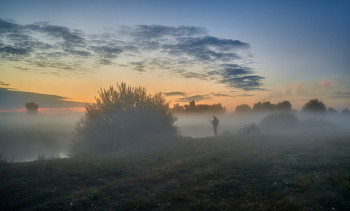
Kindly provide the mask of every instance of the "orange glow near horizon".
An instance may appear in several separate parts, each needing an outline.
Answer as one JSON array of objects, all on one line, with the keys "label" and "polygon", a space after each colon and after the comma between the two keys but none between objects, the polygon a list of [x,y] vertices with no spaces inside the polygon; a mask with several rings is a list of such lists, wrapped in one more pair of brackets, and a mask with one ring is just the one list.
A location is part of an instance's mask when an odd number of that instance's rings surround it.
[{"label": "orange glow near horizon", "polygon": [[[72,108],[40,108],[39,107],[38,112],[43,113],[50,113],[50,114],[54,113],[71,112],[85,112],[85,108],[83,107],[76,107]],[[9,110],[0,110],[0,113],[10,113],[21,112],[25,112],[28,110],[25,108],[19,108],[21,109]]]}]

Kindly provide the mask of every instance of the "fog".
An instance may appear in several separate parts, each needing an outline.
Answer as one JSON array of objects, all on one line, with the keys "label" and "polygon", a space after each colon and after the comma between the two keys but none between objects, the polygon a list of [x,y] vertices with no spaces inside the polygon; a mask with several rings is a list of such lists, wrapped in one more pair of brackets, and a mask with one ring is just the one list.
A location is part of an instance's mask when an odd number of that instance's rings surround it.
[{"label": "fog", "polygon": [[[72,134],[76,123],[82,114],[78,112],[74,112],[67,114],[42,114],[12,113],[0,113],[0,159],[9,162],[19,162],[50,158],[67,157],[71,146]],[[215,115],[219,120],[218,135],[227,135],[240,134],[240,130],[250,124],[255,124],[259,130],[259,134],[253,135],[263,135],[280,134],[288,136],[292,135],[327,136],[341,136],[350,132],[350,115],[334,114],[307,114],[299,112],[289,113],[290,114],[276,113],[259,113],[237,114]],[[208,114],[182,115],[176,115],[177,119],[174,126],[178,127],[179,135],[187,137],[199,138],[201,137],[214,136],[213,127],[210,122],[214,115]]]},{"label": "fog", "polygon": [[[255,123],[259,130],[259,133],[263,135],[275,134],[294,135],[312,135],[316,136],[323,135],[341,135],[350,131],[350,115],[334,114],[317,114],[296,112],[290,113],[252,113],[241,114],[221,115],[214,115],[220,120],[218,130],[219,135],[239,134],[241,129]],[[213,128],[210,122],[213,118],[213,115],[205,114],[196,114],[194,115],[177,115],[178,119],[175,124],[178,126],[180,134],[184,136],[198,137],[214,136]]]},{"label": "fog", "polygon": [[16,113],[0,113],[0,151],[1,159],[10,162],[15,162],[28,161],[47,158],[67,157],[71,140],[71,133],[73,132],[75,123],[80,117],[82,113],[61,114],[38,114]]}]

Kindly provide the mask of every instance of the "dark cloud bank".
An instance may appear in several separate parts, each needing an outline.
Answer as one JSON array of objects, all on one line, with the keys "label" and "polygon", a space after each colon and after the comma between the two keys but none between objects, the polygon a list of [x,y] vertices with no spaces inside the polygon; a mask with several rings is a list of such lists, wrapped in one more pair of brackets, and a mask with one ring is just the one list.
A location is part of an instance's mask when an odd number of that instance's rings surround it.
[{"label": "dark cloud bank", "polygon": [[15,109],[25,108],[25,103],[29,102],[33,102],[38,103],[40,108],[62,108],[79,107],[83,107],[85,103],[79,102],[69,101],[69,99],[61,96],[44,94],[29,92],[18,91],[14,90],[10,90],[6,88],[0,88],[0,110]]},{"label": "dark cloud bank", "polygon": [[204,28],[191,26],[183,26],[175,27],[155,25],[140,25],[133,27],[123,26],[112,32],[96,34],[87,34],[81,31],[61,26],[51,25],[45,22],[23,25],[0,18],[0,61],[9,63],[15,67],[22,63],[44,71],[49,74],[78,73],[85,73],[87,68],[83,65],[91,63],[97,68],[103,65],[113,65],[128,66],[140,72],[161,71],[161,74],[187,78],[195,78],[203,80],[210,80],[224,84],[228,87],[246,90],[253,90],[262,89],[262,76],[257,75],[245,64],[249,63],[249,58],[245,56],[249,51],[250,45],[238,40],[226,39],[210,36]]}]

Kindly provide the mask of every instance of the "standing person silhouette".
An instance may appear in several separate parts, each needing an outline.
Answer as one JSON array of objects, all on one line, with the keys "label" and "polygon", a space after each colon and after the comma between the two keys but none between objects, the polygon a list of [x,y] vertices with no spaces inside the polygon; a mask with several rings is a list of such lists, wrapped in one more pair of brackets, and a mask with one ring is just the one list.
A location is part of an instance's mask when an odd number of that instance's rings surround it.
[{"label": "standing person silhouette", "polygon": [[219,121],[214,115],[213,117],[213,121],[212,119],[211,123],[213,126],[215,136],[219,135],[217,133],[217,129],[219,122]]}]

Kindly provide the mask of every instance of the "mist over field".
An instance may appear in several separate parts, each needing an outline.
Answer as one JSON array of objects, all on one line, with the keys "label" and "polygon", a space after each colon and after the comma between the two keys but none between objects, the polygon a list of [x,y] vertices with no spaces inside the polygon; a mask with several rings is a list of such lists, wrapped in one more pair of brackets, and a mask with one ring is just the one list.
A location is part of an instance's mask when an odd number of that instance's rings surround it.
[{"label": "mist over field", "polygon": [[[343,134],[350,131],[350,115],[334,114],[307,114],[299,112],[294,113],[287,114],[271,113],[259,113],[215,115],[220,121],[218,129],[220,135],[224,134],[239,133],[239,130],[249,124],[257,124],[260,130],[261,134],[273,134],[296,135],[312,135],[316,136],[321,135],[337,135],[337,133]],[[197,137],[213,136],[214,135],[211,123],[212,115],[204,114],[181,114],[176,116],[179,118],[175,124],[179,127],[180,134],[184,136]],[[275,117],[271,120],[268,118]]]},{"label": "mist over field", "polygon": [[[10,161],[17,162],[30,161],[40,159],[58,158],[68,157],[69,155],[72,139],[72,134],[78,121],[83,113],[79,112],[73,112],[64,114],[36,114],[36,115],[24,113],[0,113],[0,151],[2,158]],[[350,115],[346,115],[338,113],[310,114],[299,112],[295,112],[286,114],[276,113],[252,113],[242,114],[228,114],[214,115],[219,119],[218,134],[227,136],[238,135],[252,135],[250,134],[240,134],[240,130],[254,123],[259,130],[259,134],[254,134],[254,136],[274,135],[281,135],[280,142],[285,141],[283,137],[290,142],[289,137],[305,136],[316,137],[340,137],[348,135],[350,130]],[[197,114],[176,114],[176,120],[175,125],[178,129],[178,135],[185,137],[199,138],[215,136],[211,122],[213,115],[205,113],[199,113]]]},{"label": "mist over field", "polygon": [[44,158],[67,157],[71,141],[71,136],[74,129],[75,123],[80,117],[81,113],[59,114],[38,114],[16,113],[0,113],[0,152],[3,158],[9,161],[19,162],[37,160],[39,157]]}]

